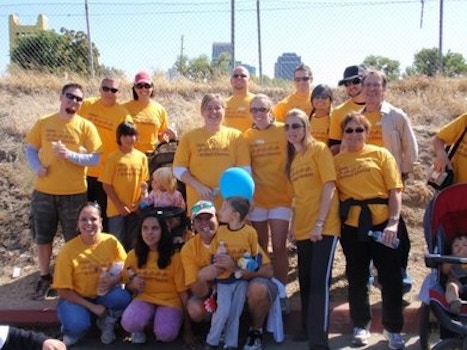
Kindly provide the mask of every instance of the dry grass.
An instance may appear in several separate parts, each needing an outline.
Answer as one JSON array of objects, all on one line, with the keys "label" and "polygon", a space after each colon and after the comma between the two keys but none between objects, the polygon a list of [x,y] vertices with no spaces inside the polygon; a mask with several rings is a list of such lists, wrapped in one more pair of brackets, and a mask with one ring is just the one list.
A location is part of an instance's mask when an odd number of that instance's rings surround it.
[{"label": "dry grass", "polygon": [[[32,175],[25,162],[23,151],[23,140],[26,133],[40,115],[56,112],[58,105],[58,96],[62,85],[72,80],[81,83],[86,87],[85,96],[91,96],[95,94],[99,85],[99,79],[86,81],[79,77],[33,74],[21,71],[12,71],[10,75],[0,78],[0,138],[2,142],[0,153],[0,189],[2,193],[0,205],[0,220],[2,227],[0,234],[0,259],[3,263],[0,268],[0,273],[3,277],[0,281],[4,294],[8,285],[18,284],[12,293],[28,293],[30,288],[9,279],[13,266],[21,266],[27,275],[35,271],[35,258],[28,228],[29,198],[32,188]],[[412,243],[410,262],[410,269],[415,279],[414,298],[423,277],[427,271],[423,263],[425,245],[422,228],[422,217],[424,208],[432,193],[425,185],[425,172],[433,157],[430,144],[431,138],[439,127],[467,110],[467,78],[452,79],[438,78],[416,77],[410,79],[391,83],[388,88],[387,100],[406,111],[411,118],[420,146],[420,163],[416,168],[404,194],[404,214],[410,227]],[[209,84],[194,83],[185,79],[169,80],[163,75],[155,74],[156,100],[166,107],[171,123],[175,125],[180,134],[202,124],[199,107],[202,96],[208,92],[215,92],[225,96],[231,94],[227,76]],[[344,295],[345,288],[344,269],[344,259],[339,251],[336,256],[333,286],[334,295]],[[265,93],[277,101],[292,90],[292,84],[277,86],[262,86],[252,83],[251,91]],[[131,98],[131,81],[123,80],[120,100],[124,101]],[[346,99],[343,91],[339,89],[335,91],[335,105]],[[296,281],[288,285],[289,293],[296,293],[297,287]],[[296,273],[292,267],[291,274]]]}]

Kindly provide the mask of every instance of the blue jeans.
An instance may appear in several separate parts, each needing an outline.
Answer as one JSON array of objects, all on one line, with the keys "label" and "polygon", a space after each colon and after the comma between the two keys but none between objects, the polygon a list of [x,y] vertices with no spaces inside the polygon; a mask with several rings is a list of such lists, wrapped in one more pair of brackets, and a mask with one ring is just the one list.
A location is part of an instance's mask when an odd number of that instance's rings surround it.
[{"label": "blue jeans", "polygon": [[[57,305],[57,314],[62,326],[62,333],[75,338],[82,338],[91,327],[93,315],[90,310],[80,305],[67,301],[63,299],[59,299]],[[121,315],[123,311],[131,301],[131,295],[125,290],[118,285],[106,294],[92,299],[88,299],[90,302],[103,305],[112,313],[119,314]]]}]

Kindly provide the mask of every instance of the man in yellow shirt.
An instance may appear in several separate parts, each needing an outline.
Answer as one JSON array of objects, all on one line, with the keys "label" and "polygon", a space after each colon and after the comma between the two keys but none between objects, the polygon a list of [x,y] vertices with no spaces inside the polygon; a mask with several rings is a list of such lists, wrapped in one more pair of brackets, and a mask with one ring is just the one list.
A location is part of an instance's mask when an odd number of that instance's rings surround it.
[{"label": "man in yellow shirt", "polygon": [[226,99],[226,110],[224,120],[224,125],[235,128],[243,132],[250,128],[252,126],[252,122],[249,109],[250,102],[254,95],[253,93],[249,92],[250,75],[247,69],[242,66],[236,66],[232,72],[230,80],[232,88],[232,96]]},{"label": "man in yellow shirt", "polygon": [[310,115],[312,109],[311,100],[311,96],[313,76],[310,67],[304,64],[301,64],[294,69],[294,82],[295,90],[293,94],[289,95],[275,105],[272,110],[273,114],[278,121],[284,122],[287,112],[294,108],[302,109],[307,115]]},{"label": "man in yellow shirt", "polygon": [[97,201],[101,207],[103,220],[103,231],[108,233],[108,221],[106,212],[107,208],[107,195],[103,189],[102,183],[97,180],[103,168],[108,155],[118,148],[115,141],[117,126],[124,121],[133,121],[129,113],[117,100],[119,92],[119,81],[112,77],[105,77],[101,82],[99,89],[100,97],[91,97],[84,100],[79,110],[79,114],[93,123],[96,127],[103,144],[102,152],[99,165],[88,168],[87,177],[87,201]]},{"label": "man in yellow shirt", "polygon": [[37,249],[40,277],[32,298],[36,300],[44,297],[50,287],[52,280],[49,266],[52,253],[52,243],[57,230],[58,221],[60,223],[63,235],[67,242],[77,234],[76,223],[80,206],[86,202],[87,193],[86,174],[86,167],[98,165],[102,146],[98,132],[94,124],[77,114],[83,100],[83,87],[75,82],[63,86],[60,96],[60,107],[59,112],[39,118],[26,136],[26,158],[35,175],[34,190],[32,194],[31,205],[30,225],[34,241],[37,245]]}]

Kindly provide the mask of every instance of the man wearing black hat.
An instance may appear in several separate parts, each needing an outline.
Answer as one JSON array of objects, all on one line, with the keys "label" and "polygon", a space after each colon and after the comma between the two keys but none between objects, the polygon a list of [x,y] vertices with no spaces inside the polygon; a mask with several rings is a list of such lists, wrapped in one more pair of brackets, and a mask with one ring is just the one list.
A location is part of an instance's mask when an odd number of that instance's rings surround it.
[{"label": "man wearing black hat", "polygon": [[343,75],[343,79],[338,82],[339,87],[340,86],[344,85],[349,99],[335,108],[333,110],[330,117],[330,129],[329,131],[330,147],[333,154],[339,154],[342,137],[341,122],[345,115],[353,111],[358,111],[363,109],[365,105],[364,97],[362,93],[363,91],[362,80],[366,72],[364,67],[354,65],[346,68]]}]

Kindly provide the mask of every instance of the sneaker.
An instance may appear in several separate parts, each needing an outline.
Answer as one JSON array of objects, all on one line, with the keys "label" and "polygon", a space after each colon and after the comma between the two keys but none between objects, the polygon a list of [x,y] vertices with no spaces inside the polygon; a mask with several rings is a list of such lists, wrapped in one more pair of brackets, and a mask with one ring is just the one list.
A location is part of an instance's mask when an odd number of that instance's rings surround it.
[{"label": "sneaker", "polygon": [[78,337],[73,336],[69,335],[63,335],[63,336],[62,340],[64,344],[68,347],[69,347],[79,342],[80,338]]},{"label": "sneaker", "polygon": [[261,332],[257,330],[249,330],[248,335],[246,343],[243,348],[243,350],[261,350],[262,348],[263,336]]},{"label": "sneaker", "polygon": [[404,294],[408,293],[411,289],[412,287],[413,281],[411,277],[408,273],[406,269],[402,269],[402,278],[403,290],[403,294]]},{"label": "sneaker", "polygon": [[47,278],[40,277],[35,287],[35,290],[31,297],[32,300],[44,300],[44,298],[47,294],[50,289],[50,288],[52,281],[51,277]]},{"label": "sneaker", "polygon": [[367,330],[368,329],[355,327],[353,330],[353,336],[351,342],[352,346],[358,347],[368,345],[370,336],[370,332]]},{"label": "sneaker", "polygon": [[383,334],[388,341],[389,343],[388,345],[390,349],[396,350],[405,349],[405,343],[400,333],[393,332],[389,332],[385,330],[384,329]]},{"label": "sneaker", "polygon": [[131,343],[136,344],[142,344],[146,343],[146,335],[144,331],[140,332],[135,332],[131,333]]},{"label": "sneaker", "polygon": [[111,344],[116,338],[115,331],[114,327],[116,322],[116,318],[108,315],[101,318],[100,317],[97,321],[97,326],[101,331],[101,342],[104,344]]}]

